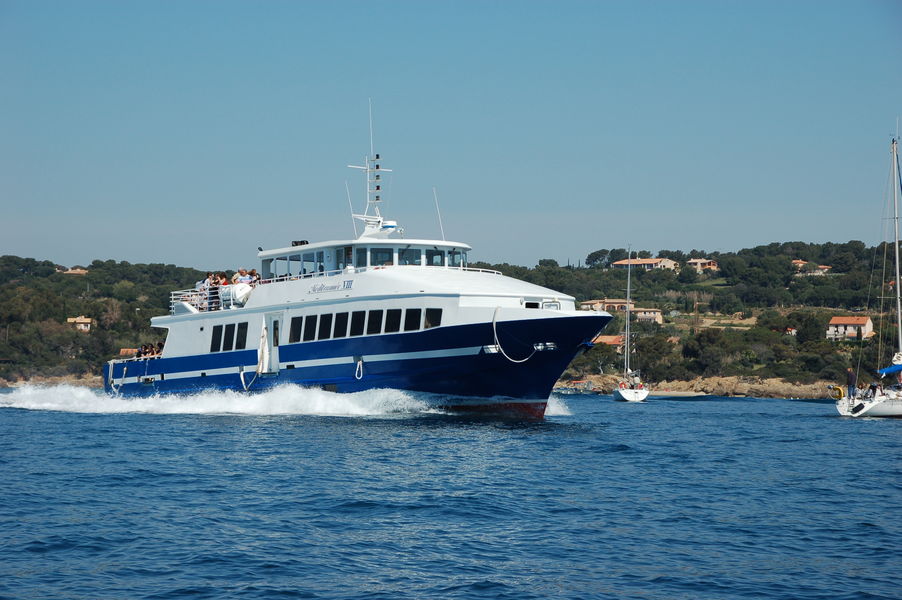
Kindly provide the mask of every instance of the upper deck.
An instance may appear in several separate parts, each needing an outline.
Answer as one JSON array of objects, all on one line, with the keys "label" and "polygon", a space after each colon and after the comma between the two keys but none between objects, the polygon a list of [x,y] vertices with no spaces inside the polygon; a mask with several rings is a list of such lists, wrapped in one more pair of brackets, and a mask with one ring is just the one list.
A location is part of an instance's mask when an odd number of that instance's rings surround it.
[{"label": "upper deck", "polygon": [[[399,267],[425,267],[430,269],[501,275],[499,271],[469,268],[467,260],[468,245],[456,242],[421,240],[358,239],[353,241],[340,241],[312,244],[300,243],[290,247],[259,252],[262,279],[250,285],[251,289],[260,285],[283,283],[303,279],[322,278],[322,285],[330,288],[343,283],[332,279],[338,276]],[[233,286],[215,286],[211,288],[195,288],[170,292],[170,315],[239,308],[244,306],[249,290],[243,287],[244,295],[233,293]]]}]

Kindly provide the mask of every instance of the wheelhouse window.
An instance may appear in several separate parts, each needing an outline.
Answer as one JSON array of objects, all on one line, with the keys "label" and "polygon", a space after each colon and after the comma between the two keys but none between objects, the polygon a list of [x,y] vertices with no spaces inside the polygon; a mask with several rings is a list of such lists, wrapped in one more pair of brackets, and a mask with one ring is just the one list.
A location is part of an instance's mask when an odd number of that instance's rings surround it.
[{"label": "wheelhouse window", "polygon": [[358,247],[356,249],[355,268],[363,268],[367,267],[367,249]]},{"label": "wheelhouse window", "polygon": [[315,254],[316,253],[310,252],[304,254],[301,266],[301,270],[300,275],[309,275],[315,272],[316,267]]},{"label": "wheelhouse window", "polygon": [[394,253],[393,248],[372,248],[370,251],[371,266],[389,266],[394,264]]},{"label": "wheelhouse window", "polygon": [[458,268],[466,266],[466,252],[461,251],[457,250],[452,250],[448,252],[449,266]]},{"label": "wheelhouse window", "polygon": [[445,253],[443,250],[433,249],[428,249],[425,251],[426,259],[426,266],[445,266]]},{"label": "wheelhouse window", "polygon": [[425,311],[425,316],[424,329],[432,328],[437,327],[441,325],[442,317],[442,309],[436,308],[427,308]]},{"label": "wheelhouse window", "polygon": [[421,265],[421,260],[422,250],[413,248],[399,249],[398,258],[399,265]]}]

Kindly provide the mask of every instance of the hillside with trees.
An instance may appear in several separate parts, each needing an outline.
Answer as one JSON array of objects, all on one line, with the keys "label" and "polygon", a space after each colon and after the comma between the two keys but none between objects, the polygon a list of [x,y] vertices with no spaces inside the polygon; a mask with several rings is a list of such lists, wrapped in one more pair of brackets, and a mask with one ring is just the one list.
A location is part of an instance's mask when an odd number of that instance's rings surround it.
[{"label": "hillside with trees", "polygon": [[[852,241],[843,244],[775,243],[730,253],[662,251],[656,257],[673,259],[683,267],[679,270],[634,270],[632,294],[637,306],[660,309],[665,316],[665,324],[641,323],[632,324],[639,367],[649,381],[688,379],[700,376],[742,376],[777,377],[800,383],[818,380],[840,380],[846,367],[859,363],[870,370],[892,344],[883,334],[864,341],[832,342],[825,339],[826,323],[833,314],[861,314],[866,308],[878,331],[884,317],[878,301],[886,294],[891,274],[873,269],[891,246],[866,247],[862,242]],[[98,374],[103,364],[123,349],[161,340],[161,333],[149,327],[150,317],[168,313],[169,291],[191,287],[206,274],[200,270],[169,265],[94,260],[78,275],[50,261],[4,255],[0,260],[0,282],[6,291],[0,302],[0,379],[13,380],[39,375]],[[583,264],[562,266],[548,258],[531,268],[507,264],[475,263],[471,266],[500,270],[507,275],[572,295],[579,301],[625,296],[626,271],[611,266],[628,255],[623,248],[593,250]],[[598,345],[575,360],[566,374],[572,377],[618,371],[621,360],[614,346]],[[685,264],[692,257],[716,260],[720,269],[700,274]],[[76,330],[66,319],[84,315],[97,323],[87,332]],[[623,330],[622,312],[604,333],[617,334]],[[822,264],[831,267],[826,275],[812,271]],[[640,259],[653,256],[649,251],[638,251]]]}]

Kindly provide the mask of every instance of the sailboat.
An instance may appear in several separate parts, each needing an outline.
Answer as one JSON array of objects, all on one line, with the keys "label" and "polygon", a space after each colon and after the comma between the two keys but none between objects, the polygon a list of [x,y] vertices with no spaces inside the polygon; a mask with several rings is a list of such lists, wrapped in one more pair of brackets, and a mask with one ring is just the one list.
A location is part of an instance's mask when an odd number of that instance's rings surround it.
[{"label": "sailboat", "polygon": [[837,399],[836,406],[840,415],[851,417],[889,417],[902,418],[902,294],[899,283],[900,278],[899,225],[899,197],[902,180],[900,174],[897,137],[891,141],[893,201],[895,280],[894,286],[896,307],[896,325],[897,349],[889,366],[877,370],[881,377],[893,375],[895,382],[889,385],[873,385],[862,394],[853,393],[851,397],[843,395]]},{"label": "sailboat", "polygon": [[624,347],[623,351],[624,359],[624,366],[623,377],[613,392],[613,399],[618,401],[633,402],[645,402],[650,390],[642,383],[639,371],[630,369],[630,316],[631,294],[631,251],[628,251],[627,269],[628,273],[627,280],[627,290]]}]

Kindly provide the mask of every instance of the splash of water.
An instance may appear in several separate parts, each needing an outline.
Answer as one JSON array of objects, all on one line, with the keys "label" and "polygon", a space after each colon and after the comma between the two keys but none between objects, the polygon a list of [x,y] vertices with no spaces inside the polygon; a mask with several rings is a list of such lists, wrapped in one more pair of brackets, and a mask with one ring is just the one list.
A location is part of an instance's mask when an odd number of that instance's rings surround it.
[{"label": "splash of water", "polygon": [[554,395],[552,395],[547,402],[545,414],[546,417],[555,416],[571,416],[572,414],[569,408],[562,399]]},{"label": "splash of water", "polygon": [[382,389],[346,394],[340,394],[292,385],[284,385],[258,394],[246,394],[230,391],[207,391],[189,395],[171,395],[140,398],[124,398],[110,396],[99,390],[69,385],[42,386],[26,385],[0,397],[0,407],[83,413],[204,414],[291,415],[354,416],[372,416],[430,412],[427,403],[410,393],[398,390]]}]

